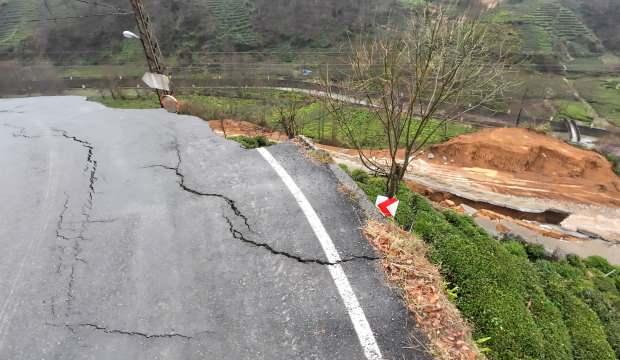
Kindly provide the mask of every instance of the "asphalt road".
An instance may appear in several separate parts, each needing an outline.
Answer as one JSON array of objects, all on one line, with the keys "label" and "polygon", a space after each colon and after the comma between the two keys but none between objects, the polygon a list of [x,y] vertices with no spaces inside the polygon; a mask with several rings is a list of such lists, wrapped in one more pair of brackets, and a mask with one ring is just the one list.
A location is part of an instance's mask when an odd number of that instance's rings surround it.
[{"label": "asphalt road", "polygon": [[374,252],[359,232],[360,220],[353,206],[338,189],[337,181],[327,169],[306,159],[292,143],[268,147],[267,153],[242,149],[239,145],[216,136],[201,119],[169,114],[161,110],[114,110],[78,97],[42,97],[0,100],[0,359],[426,359],[420,340],[400,299],[386,284]]}]

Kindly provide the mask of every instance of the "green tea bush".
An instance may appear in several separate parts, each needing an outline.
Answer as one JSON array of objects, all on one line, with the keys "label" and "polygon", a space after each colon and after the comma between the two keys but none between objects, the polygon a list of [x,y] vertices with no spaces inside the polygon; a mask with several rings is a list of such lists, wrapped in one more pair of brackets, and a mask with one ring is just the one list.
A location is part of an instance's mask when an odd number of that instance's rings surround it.
[{"label": "green tea bush", "polygon": [[421,197],[415,196],[413,200],[413,206],[415,210],[415,223],[414,230],[432,245],[431,258],[434,262],[441,264],[442,270],[449,281],[460,287],[461,291],[457,304],[462,313],[475,324],[475,336],[480,337],[491,337],[488,346],[492,349],[491,358],[498,359],[570,359],[571,347],[570,338],[559,311],[546,297],[533,268],[525,256],[515,256],[478,227],[468,218],[453,212],[446,212],[442,214],[435,210]]},{"label": "green tea bush", "polygon": [[581,299],[596,313],[604,327],[608,342],[614,350],[616,357],[620,359],[620,315],[618,307],[620,303],[619,301],[614,304],[614,300],[607,297],[602,292],[595,289],[590,288],[588,289],[583,289],[580,293]]},{"label": "green tea bush", "polygon": [[526,243],[525,248],[528,258],[532,261],[543,259],[546,257],[545,252],[544,246],[543,246],[539,244],[527,244]]},{"label": "green tea bush", "polygon": [[526,251],[524,247],[520,242],[513,240],[504,240],[502,243],[504,247],[507,251],[513,255],[518,256],[524,258],[528,258],[527,252]]},{"label": "green tea bush", "polygon": [[[561,277],[562,283],[571,293],[579,298],[592,309],[600,321],[606,334],[608,343],[610,344],[618,358],[620,358],[620,294],[615,287],[614,280],[608,276],[609,272],[603,272],[599,269],[608,270],[610,266],[605,259],[599,257],[595,257],[582,260],[577,257],[573,256],[564,261],[556,262],[544,262],[544,271],[553,271]],[[594,265],[589,268],[586,264]]]},{"label": "green tea bush", "polygon": [[607,273],[611,272],[615,269],[614,268],[607,260],[599,256],[592,256],[583,260],[583,262],[587,267],[596,269],[606,274]]},{"label": "green tea bush", "polygon": [[537,263],[540,273],[545,280],[545,292],[552,301],[560,307],[564,318],[564,322],[569,330],[573,347],[573,359],[611,360],[616,359],[615,353],[611,346],[607,340],[607,336],[599,318],[595,312],[583,301],[568,288],[566,283],[553,264],[547,261],[541,261]]},{"label": "green tea bush", "polygon": [[[407,230],[413,230],[430,245],[429,258],[440,266],[447,282],[459,287],[459,296],[454,301],[462,313],[473,323],[475,338],[492,338],[484,345],[492,350],[485,355],[491,359],[620,359],[620,294],[618,290],[620,275],[618,269],[599,256],[583,259],[569,255],[565,261],[551,261],[546,259],[542,246],[526,244],[520,239],[510,237],[497,241],[477,225],[472,218],[449,211],[437,211],[428,201],[402,186],[396,195],[401,202],[396,218],[399,225]],[[385,192],[385,179],[373,177],[364,178],[357,182],[372,200]]]}]

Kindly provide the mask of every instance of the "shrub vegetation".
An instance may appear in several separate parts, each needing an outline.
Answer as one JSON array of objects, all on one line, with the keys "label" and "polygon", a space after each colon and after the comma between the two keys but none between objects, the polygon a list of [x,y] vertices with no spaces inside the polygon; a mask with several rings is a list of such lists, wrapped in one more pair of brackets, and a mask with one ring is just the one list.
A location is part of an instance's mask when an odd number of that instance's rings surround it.
[{"label": "shrub vegetation", "polygon": [[[413,231],[430,245],[429,259],[440,266],[446,281],[460,289],[454,303],[473,325],[475,338],[491,338],[484,345],[492,350],[486,355],[491,359],[613,359],[620,358],[620,269],[609,264],[605,259],[598,257],[583,259],[572,256],[562,262],[546,259],[543,247],[525,244],[515,239],[497,240],[475,224],[472,218],[450,211],[437,210],[427,200],[402,186],[397,194],[401,203],[395,220],[404,229]],[[372,200],[384,191],[383,179],[361,175],[357,171],[353,177]]]},{"label": "shrub vegetation", "polygon": [[256,136],[252,137],[242,136],[231,136],[226,138],[235,141],[239,143],[246,149],[253,149],[272,145],[274,143],[263,136]]}]

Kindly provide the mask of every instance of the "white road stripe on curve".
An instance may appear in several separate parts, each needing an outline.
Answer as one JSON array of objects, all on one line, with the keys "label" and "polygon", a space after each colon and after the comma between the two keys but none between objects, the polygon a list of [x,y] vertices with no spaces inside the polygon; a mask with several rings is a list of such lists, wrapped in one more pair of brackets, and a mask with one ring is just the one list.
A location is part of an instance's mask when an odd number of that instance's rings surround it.
[{"label": "white road stripe on curve", "polygon": [[[380,360],[383,358],[371,328],[365,315],[342,267],[339,263],[334,265],[328,265],[329,272],[335,284],[347,310],[361,345],[368,360]],[[305,215],[323,249],[329,263],[338,263],[341,258],[331,238],[324,227],[320,219],[305,196],[287,172],[271,154],[266,148],[258,148],[257,150],[276,172],[294,197]]]}]

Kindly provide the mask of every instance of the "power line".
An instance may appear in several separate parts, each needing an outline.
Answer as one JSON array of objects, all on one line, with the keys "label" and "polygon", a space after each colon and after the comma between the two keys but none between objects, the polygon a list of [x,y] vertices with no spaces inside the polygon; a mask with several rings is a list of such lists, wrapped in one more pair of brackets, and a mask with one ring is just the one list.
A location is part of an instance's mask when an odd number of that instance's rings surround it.
[{"label": "power line", "polygon": [[[118,7],[96,0],[91,1],[85,0],[73,0],[79,3],[91,5],[97,7],[101,7],[113,10],[113,12],[105,13],[99,13],[58,17],[34,18],[29,19],[22,15],[13,15],[0,17],[4,21],[9,21],[9,24],[14,25],[24,22],[41,22],[48,21],[71,20],[94,17],[115,16],[120,16],[133,15],[129,10]],[[49,14],[51,14],[51,10],[46,0],[43,0]]]},{"label": "power line", "polygon": [[[16,20],[19,22],[23,21],[26,22],[36,22],[41,21],[56,20],[71,19],[98,16],[121,15],[129,15],[132,13],[128,10],[105,3],[98,1],[78,0],[74,0],[74,1],[85,4],[102,7],[113,10],[113,12],[109,13],[100,13],[83,15],[79,15],[60,17],[37,19],[29,19],[22,15],[17,15],[4,16],[0,18],[3,20]],[[51,10],[46,0],[44,0],[44,4],[48,10],[51,15]]]},{"label": "power line", "polygon": [[[46,18],[34,19],[21,19],[20,22],[38,22],[48,21],[71,20],[75,20],[79,19],[95,17],[116,16],[125,16],[132,15],[132,13],[126,12],[112,12],[108,13],[98,13],[92,14],[80,15],[61,17]],[[14,24],[18,24],[18,22]]]},{"label": "power line", "polygon": [[98,1],[76,0],[74,0],[74,1],[85,4],[102,7],[118,11],[128,11],[128,10],[109,4]]},{"label": "power line", "polygon": [[[187,67],[196,66],[219,65],[256,66],[294,66],[298,65],[315,66],[319,65],[342,66],[350,66],[350,64],[345,62],[318,62],[314,60],[303,61],[303,59],[296,59],[298,62],[284,62],[276,63],[272,62],[256,61],[249,62],[241,61],[230,61],[222,62],[218,61],[204,62],[194,62]],[[189,51],[193,55],[202,55],[206,56],[225,55],[235,56],[252,55],[275,55],[288,54],[288,52],[283,53],[278,51],[255,51],[231,52]],[[46,53],[46,55],[81,54],[100,54],[109,55],[109,51],[113,50],[113,48],[85,50],[71,50],[51,51]],[[562,64],[534,63],[522,63],[509,65],[509,67],[516,68],[530,68],[534,67],[563,68]],[[291,51],[295,56],[314,55],[349,55],[350,53],[341,52],[327,53],[308,51]],[[576,65],[574,66],[569,63],[567,66],[569,71],[573,66],[582,69],[604,69],[614,66],[610,65],[601,64],[597,66],[592,64],[586,66]],[[0,52],[0,55],[11,55],[15,52]],[[475,62],[470,65],[485,65],[481,62]],[[26,50],[22,53],[27,53],[30,51]],[[373,66],[382,66],[376,64]]]},{"label": "power line", "polygon": [[[190,69],[202,69],[212,67],[228,67],[233,69],[237,68],[254,69],[260,68],[283,69],[288,69],[294,67],[317,67],[328,66],[337,68],[344,67],[349,68],[351,65],[347,63],[325,62],[299,61],[295,62],[284,62],[280,63],[270,62],[195,62],[185,66],[177,66],[174,68]],[[552,65],[548,64],[531,63],[527,64],[514,64],[507,67],[508,70],[526,70],[540,68],[559,69],[563,69],[562,65],[558,64]],[[50,55],[55,54],[59,55],[66,54],[102,54],[109,55],[110,48],[103,50],[66,51],[52,52],[45,54]],[[585,66],[577,66],[574,70],[570,66],[565,70],[567,71],[608,70],[614,66],[600,64],[600,66],[595,66],[591,65]],[[109,64],[89,65],[81,65],[77,64],[73,65],[57,65],[57,67],[66,68],[70,68],[93,67],[110,65],[123,66],[128,65],[125,63],[117,63]],[[17,53],[29,53],[28,51],[7,52],[0,53],[0,56],[5,55],[14,55]],[[474,63],[473,66],[484,66],[484,63]],[[381,67],[381,65],[374,65],[374,67]],[[493,64],[487,64],[490,66],[497,66]],[[205,53],[207,56],[211,53]]]},{"label": "power line", "polygon": [[[328,51],[313,51],[295,50],[293,49],[289,51],[283,50],[247,51],[232,52],[208,51],[189,51],[193,55],[204,55],[208,56],[221,55],[229,55],[231,56],[240,55],[310,55],[308,56],[321,55],[327,56],[336,55],[350,55],[350,52]],[[108,49],[100,49],[70,50],[49,51],[47,54],[65,54],[96,53],[106,53]]]}]

